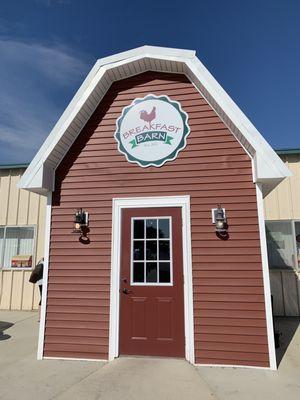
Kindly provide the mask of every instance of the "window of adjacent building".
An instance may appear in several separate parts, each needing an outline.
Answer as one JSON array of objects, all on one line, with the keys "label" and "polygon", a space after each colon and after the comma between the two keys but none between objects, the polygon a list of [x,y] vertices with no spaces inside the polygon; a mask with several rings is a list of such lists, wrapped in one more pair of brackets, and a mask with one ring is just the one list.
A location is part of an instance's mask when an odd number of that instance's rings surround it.
[{"label": "window of adjacent building", "polygon": [[296,245],[296,239],[294,230],[293,221],[266,221],[266,233],[268,253],[269,268],[294,268],[297,266],[296,263],[295,251]]},{"label": "window of adjacent building", "polygon": [[31,268],[32,264],[33,255],[34,249],[34,227],[0,227],[0,260],[2,268]]},{"label": "window of adjacent building", "polygon": [[[2,260],[3,245],[4,243],[4,228],[2,227],[0,227],[0,263]],[[1,264],[2,266],[2,263]]]}]

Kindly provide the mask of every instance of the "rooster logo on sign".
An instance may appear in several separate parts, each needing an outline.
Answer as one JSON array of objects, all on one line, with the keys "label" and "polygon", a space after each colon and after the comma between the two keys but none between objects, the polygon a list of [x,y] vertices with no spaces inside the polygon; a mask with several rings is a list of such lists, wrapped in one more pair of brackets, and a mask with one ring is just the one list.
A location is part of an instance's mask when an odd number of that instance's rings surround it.
[{"label": "rooster logo on sign", "polygon": [[153,106],[152,111],[149,113],[148,114],[146,110],[141,110],[140,113],[140,119],[144,120],[144,121],[149,123],[149,129],[151,129],[151,123],[156,117],[156,108],[157,107]]}]

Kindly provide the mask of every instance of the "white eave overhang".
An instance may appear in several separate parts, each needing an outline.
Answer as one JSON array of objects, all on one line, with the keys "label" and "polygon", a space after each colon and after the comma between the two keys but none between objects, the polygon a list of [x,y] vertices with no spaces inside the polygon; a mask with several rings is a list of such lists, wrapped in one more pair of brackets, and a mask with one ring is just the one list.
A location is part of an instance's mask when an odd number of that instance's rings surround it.
[{"label": "white eave overhang", "polygon": [[43,144],[18,183],[18,187],[41,194],[54,190],[55,171],[68,150],[79,134],[110,87],[113,82],[148,71],[154,71],[185,74],[210,104],[244,148],[252,159],[254,182],[261,184],[265,196],[286,177],[292,174],[275,152],[250,121],[208,71],[196,56],[194,51],[150,46],[143,46],[138,48],[98,60]]}]

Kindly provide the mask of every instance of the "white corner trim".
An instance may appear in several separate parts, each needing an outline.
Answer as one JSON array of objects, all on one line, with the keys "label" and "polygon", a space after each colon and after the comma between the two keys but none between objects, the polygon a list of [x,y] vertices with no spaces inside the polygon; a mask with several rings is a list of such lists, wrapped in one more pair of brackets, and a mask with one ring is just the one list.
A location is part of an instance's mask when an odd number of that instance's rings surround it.
[{"label": "white corner trim", "polygon": [[191,243],[190,214],[190,196],[166,196],[162,197],[146,197],[124,198],[117,198],[113,199],[112,212],[112,242],[111,265],[110,309],[109,338],[109,359],[110,361],[119,356],[119,288],[120,276],[121,234],[121,210],[124,208],[136,208],[171,207],[181,207],[182,211],[182,230],[183,252],[184,295],[184,313],[185,335],[185,354],[186,360],[193,364],[195,363],[194,348],[194,328],[193,305],[192,268]]},{"label": "white corner trim", "polygon": [[265,228],[264,208],[263,199],[262,189],[260,184],[256,184],[256,188],[258,211],[259,228],[262,264],[264,291],[265,303],[266,319],[268,340],[269,360],[271,370],[277,370],[276,353],[275,349],[273,320],[271,298],[270,282],[268,261],[267,246]]},{"label": "white corner trim", "polygon": [[52,192],[48,192],[47,197],[46,215],[45,228],[45,233],[44,256],[43,281],[42,297],[39,330],[38,346],[37,355],[37,359],[42,361],[43,357],[44,337],[45,330],[46,312],[47,299],[48,277],[49,254],[50,242],[50,235],[51,219],[52,197]]}]

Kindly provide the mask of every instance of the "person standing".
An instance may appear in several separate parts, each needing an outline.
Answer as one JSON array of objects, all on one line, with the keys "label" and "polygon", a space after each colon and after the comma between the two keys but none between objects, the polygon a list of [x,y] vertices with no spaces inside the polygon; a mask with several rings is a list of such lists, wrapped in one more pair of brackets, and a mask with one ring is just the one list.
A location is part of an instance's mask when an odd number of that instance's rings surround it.
[{"label": "person standing", "polygon": [[42,258],[35,267],[30,276],[29,281],[30,282],[34,284],[38,285],[40,294],[39,309],[39,317],[38,321],[40,321],[40,317],[41,305],[42,298],[43,278],[43,274],[44,262],[44,258]]}]

